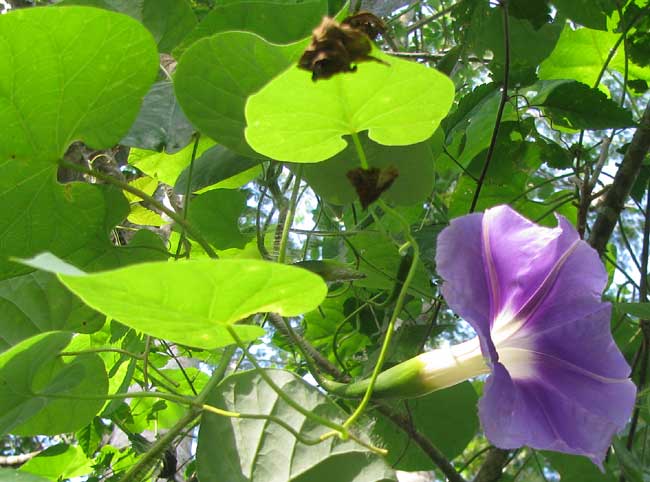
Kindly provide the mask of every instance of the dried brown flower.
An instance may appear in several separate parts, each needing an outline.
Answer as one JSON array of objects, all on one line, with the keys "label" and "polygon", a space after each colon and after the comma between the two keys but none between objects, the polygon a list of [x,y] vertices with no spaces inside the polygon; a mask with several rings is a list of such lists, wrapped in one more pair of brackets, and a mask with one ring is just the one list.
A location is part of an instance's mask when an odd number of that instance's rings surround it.
[{"label": "dried brown flower", "polygon": [[371,40],[375,41],[379,34],[385,34],[386,30],[386,26],[382,20],[371,12],[363,11],[350,16],[341,21],[342,25],[348,25],[356,29],[363,31]]},{"label": "dried brown flower", "polygon": [[362,207],[365,209],[379,198],[383,192],[389,189],[392,184],[399,174],[398,170],[393,166],[389,166],[383,169],[375,168],[366,169],[356,168],[347,172],[347,177],[354,187],[359,197]]},{"label": "dried brown flower", "polygon": [[372,48],[372,42],[365,32],[348,24],[340,24],[329,17],[324,17],[322,22],[312,33],[312,41],[303,54],[299,62],[299,67],[312,72],[312,80],[327,79],[340,72],[356,72],[356,63],[367,61],[385,62],[370,55]]}]

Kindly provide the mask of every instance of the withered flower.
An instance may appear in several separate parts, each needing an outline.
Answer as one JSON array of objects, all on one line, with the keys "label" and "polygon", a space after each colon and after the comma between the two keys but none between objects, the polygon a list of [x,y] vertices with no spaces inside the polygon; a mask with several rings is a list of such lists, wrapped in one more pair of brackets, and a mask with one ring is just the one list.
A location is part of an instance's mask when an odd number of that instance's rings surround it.
[{"label": "withered flower", "polygon": [[369,169],[357,168],[351,170],[347,172],[347,177],[354,187],[359,197],[362,207],[365,209],[379,198],[383,192],[389,189],[392,184],[399,174],[398,170],[393,166],[389,166],[383,169],[373,167]]},{"label": "withered flower", "polygon": [[348,25],[356,29],[363,31],[371,40],[375,41],[379,34],[385,35],[386,26],[382,20],[372,13],[363,11],[353,15],[349,16],[342,21],[342,25]]},{"label": "withered flower", "polygon": [[367,61],[385,62],[370,55],[372,48],[372,42],[365,32],[348,24],[340,24],[329,17],[324,17],[322,22],[312,33],[312,41],[303,54],[299,62],[299,67],[312,72],[312,80],[327,79],[340,72],[356,72],[356,63]]}]

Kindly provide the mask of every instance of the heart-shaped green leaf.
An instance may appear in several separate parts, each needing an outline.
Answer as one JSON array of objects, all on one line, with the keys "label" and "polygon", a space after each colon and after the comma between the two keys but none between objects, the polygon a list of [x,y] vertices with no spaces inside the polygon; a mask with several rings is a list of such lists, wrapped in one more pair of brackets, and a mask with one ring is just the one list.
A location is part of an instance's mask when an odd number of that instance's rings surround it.
[{"label": "heart-shaped green leaf", "polygon": [[[391,166],[397,168],[398,176],[390,187],[383,195],[384,199],[403,205],[411,204],[423,201],[429,196],[434,180],[434,166],[433,157],[429,142],[424,142],[406,146],[386,146],[370,141],[363,132],[359,137],[370,167],[383,168]],[[304,166],[304,176],[314,191],[325,199],[332,203],[341,205],[352,202],[359,197],[346,176],[347,171],[359,167],[359,160],[354,147],[349,144],[344,150],[332,158],[323,162]]]},{"label": "heart-shaped green leaf", "polygon": [[137,115],[140,103],[154,80],[158,69],[158,56],[155,43],[149,32],[136,21],[126,16],[103,10],[85,7],[19,9],[0,17],[0,123],[3,133],[3,140],[0,144],[0,158],[52,161],[58,160],[73,141],[82,140],[91,147],[100,149],[112,146],[127,132]]},{"label": "heart-shaped green leaf", "polygon": [[[144,263],[104,272],[78,275],[62,273],[61,261],[50,255],[41,255],[25,262],[31,266],[58,272],[62,282],[88,305],[132,328],[155,336],[191,346],[209,349],[233,343],[226,327],[256,312],[277,312],[286,316],[295,316],[316,308],[327,294],[327,287],[320,277],[306,270],[276,263],[256,260],[213,260],[207,259],[167,263],[163,262]],[[237,325],[233,327],[243,339],[252,340],[262,335],[265,330],[253,325]]]},{"label": "heart-shaped green leaf", "polygon": [[[202,418],[197,451],[198,476],[202,482],[243,481],[258,482],[326,482],[331,480],[362,482],[388,482],[396,480],[395,473],[383,458],[371,453],[352,440],[342,441],[335,438],[330,438],[315,446],[305,446],[283,427],[267,420],[237,419],[222,417],[206,412]],[[245,414],[259,414],[279,416],[285,423],[304,436],[315,439],[327,432],[327,428],[316,424],[288,406],[268,384],[254,371],[235,373],[223,381],[207,400],[209,404]],[[268,374],[277,385],[295,401],[307,409],[336,422],[342,423],[346,415],[338,406],[295,374],[287,371],[277,370],[267,370]],[[223,463],[231,459],[234,463]]]},{"label": "heart-shaped green leaf", "polygon": [[12,432],[24,435],[55,434],[77,430],[87,424],[104,404],[104,400],[73,400],[75,395],[96,395],[101,396],[107,393],[108,382],[103,362],[97,355],[93,354],[63,359],[57,355],[69,344],[72,334],[65,332],[47,332],[24,340],[0,355],[0,433]]},{"label": "heart-shaped green leaf", "polygon": [[386,63],[368,62],[360,64],[355,72],[339,74],[327,80],[312,81],[310,73],[293,66],[274,79],[256,94],[250,97],[246,105],[246,139],[253,149],[270,158],[291,162],[318,162],[329,158],[346,148],[347,143],[342,137],[368,130],[369,139],[385,145],[406,145],[421,142],[430,137],[450,108],[454,97],[454,85],[448,78],[434,69],[412,62],[389,56],[374,50],[372,55]]},{"label": "heart-shaped green leaf", "polygon": [[232,31],[238,31],[255,33],[270,42],[282,44],[296,41],[309,36],[312,30],[327,13],[328,4],[327,0],[235,0],[237,1],[219,2],[201,22],[183,41],[174,52],[176,58],[181,57],[185,50],[198,40],[221,32]]},{"label": "heart-shaped green leaf", "polygon": [[56,5],[80,5],[96,7],[126,14],[143,23],[150,31],[157,41],[160,52],[170,52],[198,23],[189,0],[64,0]]},{"label": "heart-shaped green leaf", "polygon": [[188,118],[204,133],[230,149],[247,156],[259,158],[260,154],[251,149],[244,138],[245,119],[244,109],[247,98],[284,70],[299,57],[305,42],[282,46],[271,44],[255,34],[244,32],[223,32],[195,42],[180,59],[175,76],[175,87],[178,100]]}]

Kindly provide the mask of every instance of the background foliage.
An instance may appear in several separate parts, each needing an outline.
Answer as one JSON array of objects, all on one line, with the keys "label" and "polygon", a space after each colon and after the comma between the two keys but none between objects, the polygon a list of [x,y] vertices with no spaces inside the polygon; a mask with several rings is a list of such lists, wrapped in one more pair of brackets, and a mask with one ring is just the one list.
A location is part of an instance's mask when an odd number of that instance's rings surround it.
[{"label": "background foliage", "polygon": [[[380,14],[387,25],[372,54],[391,65],[363,61],[355,72],[316,82],[295,66],[324,14],[342,18],[359,7],[336,0],[22,0],[2,3],[12,7],[0,17],[0,424],[0,480],[81,480],[322,481],[362,482],[410,480],[405,472],[421,471],[421,480],[638,481],[649,480],[647,379],[650,356],[648,288],[650,145],[650,5],[647,0],[435,0],[363,2],[362,8]],[[350,440],[330,436],[359,403],[330,397],[312,383],[321,375],[343,380],[371,374],[392,315],[397,321],[385,368],[428,349],[469,338],[472,330],[449,311],[439,293],[435,264],[436,236],[451,218],[505,203],[541,224],[555,225],[554,212],[566,216],[602,255],[611,277],[606,297],[614,303],[612,333],[633,368],[640,399],[628,428],[615,439],[602,474],[584,458],[523,448],[511,452],[492,448],[482,435],[475,408],[484,382],[476,379],[418,399],[372,403],[353,427]],[[396,169],[399,175],[378,204],[364,210],[345,173],[365,163],[370,167]],[[414,278],[399,297],[416,245],[420,253]],[[359,160],[353,140],[361,145],[368,159]]]}]

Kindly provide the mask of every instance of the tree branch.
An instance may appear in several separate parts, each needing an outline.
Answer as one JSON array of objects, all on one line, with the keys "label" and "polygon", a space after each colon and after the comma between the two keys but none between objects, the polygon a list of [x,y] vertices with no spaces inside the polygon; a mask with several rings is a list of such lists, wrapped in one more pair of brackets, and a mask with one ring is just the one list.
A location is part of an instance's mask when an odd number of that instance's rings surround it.
[{"label": "tree branch", "polygon": [[646,108],[631,142],[625,154],[622,162],[615,176],[611,187],[606,194],[602,203],[598,209],[598,215],[591,232],[589,242],[602,256],[622,210],[640,171],[643,160],[650,149],[650,102]]},{"label": "tree branch", "polygon": [[500,479],[502,475],[502,472],[508,461],[510,451],[502,449],[493,446],[489,451],[487,456],[478,473],[472,482],[494,482]]},{"label": "tree branch", "polygon": [[449,482],[466,482],[464,478],[458,473],[454,467],[440,450],[424,435],[417,431],[408,418],[391,410],[391,409],[382,405],[378,405],[377,410],[399,428],[410,436],[413,441],[423,450],[445,475]]}]

